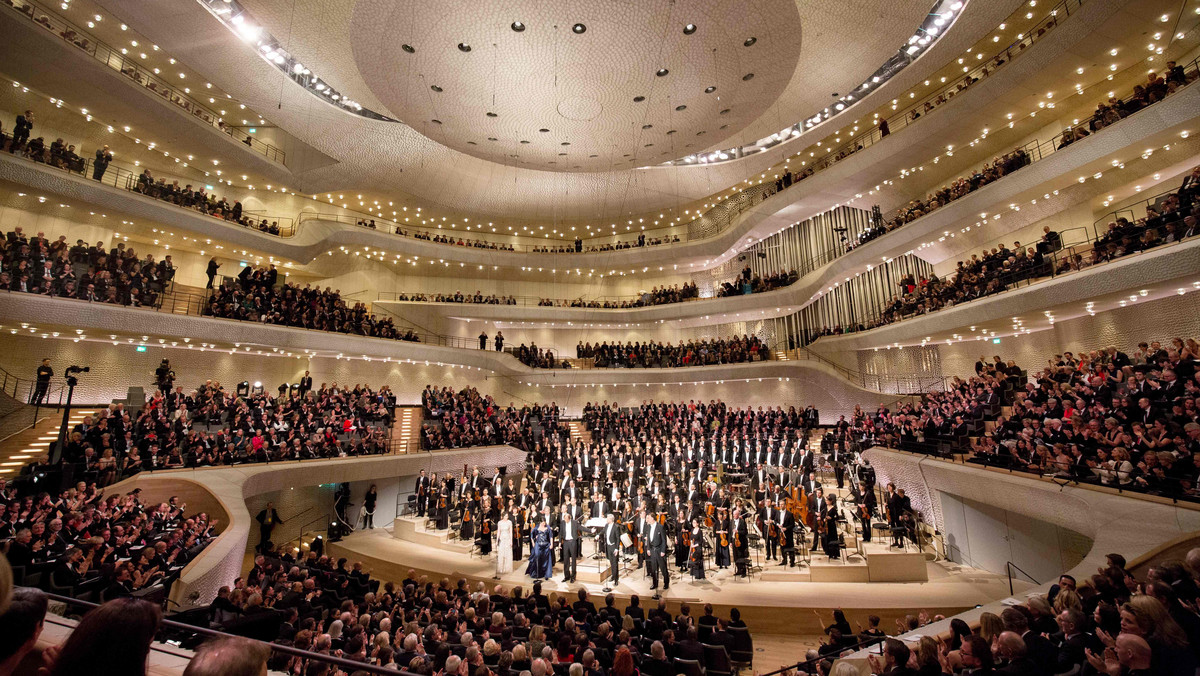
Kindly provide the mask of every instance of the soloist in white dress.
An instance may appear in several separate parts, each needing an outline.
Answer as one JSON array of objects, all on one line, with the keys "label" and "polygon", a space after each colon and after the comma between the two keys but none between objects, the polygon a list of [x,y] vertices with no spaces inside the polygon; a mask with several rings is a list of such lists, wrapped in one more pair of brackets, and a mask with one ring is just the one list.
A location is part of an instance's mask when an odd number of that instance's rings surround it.
[{"label": "soloist in white dress", "polygon": [[496,563],[496,572],[498,575],[507,573],[513,571],[512,546],[512,540],[513,532],[512,521],[506,517],[497,522],[497,544],[495,550],[497,554]]}]

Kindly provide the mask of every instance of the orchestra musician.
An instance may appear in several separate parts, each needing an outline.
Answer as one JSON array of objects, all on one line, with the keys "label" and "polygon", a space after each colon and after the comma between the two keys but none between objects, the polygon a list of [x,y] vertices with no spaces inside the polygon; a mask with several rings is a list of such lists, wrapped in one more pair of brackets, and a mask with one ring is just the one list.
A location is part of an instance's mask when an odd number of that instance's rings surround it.
[{"label": "orchestra musician", "polygon": [[651,590],[657,590],[660,577],[663,583],[663,590],[669,589],[670,581],[669,568],[666,561],[666,539],[663,525],[654,520],[647,521],[645,540],[648,571],[651,577]]},{"label": "orchestra musician", "polygon": [[435,514],[436,524],[436,528],[440,530],[448,530],[449,526],[449,488],[447,484],[448,479],[443,479],[438,489],[436,496],[436,509]]},{"label": "orchestra musician", "polygon": [[824,542],[824,551],[830,559],[840,558],[840,544],[836,521],[836,509],[835,496],[827,495],[824,502],[826,508],[822,510],[820,518],[821,530]]},{"label": "orchestra musician", "polygon": [[791,512],[784,510],[780,510],[780,540],[781,558],[780,565],[787,565],[794,568],[796,564],[795,554],[796,544],[795,538],[796,520],[794,516]]},{"label": "orchestra musician", "polygon": [[736,566],[736,574],[741,577],[746,577],[748,572],[745,561],[749,558],[748,529],[740,507],[734,509],[730,530],[731,544],[733,556]]},{"label": "orchestra musician", "polygon": [[621,544],[620,537],[622,530],[615,522],[615,515],[610,511],[607,515],[602,537],[610,570],[611,585],[606,584],[604,588],[606,592],[619,584],[619,557]]},{"label": "orchestra musician", "polygon": [[701,528],[700,518],[693,517],[691,523],[691,533],[689,545],[689,567],[693,580],[700,580],[705,579],[704,558],[704,540]]},{"label": "orchestra musician", "polygon": [[714,524],[714,559],[717,569],[725,569],[729,567],[731,562],[729,537],[730,523],[727,506],[717,507],[717,515]]},{"label": "orchestra musician", "polygon": [[425,518],[426,510],[430,488],[430,479],[426,475],[426,470],[421,469],[416,484],[416,505],[418,518]]},{"label": "orchestra musician", "polygon": [[780,511],[774,507],[771,498],[767,497],[764,501],[764,506],[760,514],[763,536],[766,541],[766,547],[767,551],[766,560],[770,561],[778,558]]}]

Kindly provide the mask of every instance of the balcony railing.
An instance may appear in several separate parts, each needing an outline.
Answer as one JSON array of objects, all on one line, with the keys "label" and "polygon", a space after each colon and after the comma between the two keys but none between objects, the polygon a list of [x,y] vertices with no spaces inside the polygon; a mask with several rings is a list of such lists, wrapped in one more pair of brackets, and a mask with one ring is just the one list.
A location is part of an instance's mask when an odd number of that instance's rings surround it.
[{"label": "balcony railing", "polygon": [[279,164],[285,164],[286,156],[284,152],[235,126],[225,124],[221,115],[199,102],[192,96],[142,66],[116,49],[97,40],[81,28],[49,9],[30,0],[22,0],[24,7],[9,5],[11,10],[78,48],[106,66],[121,73],[133,81],[170,102],[195,118],[222,131],[252,150]]}]

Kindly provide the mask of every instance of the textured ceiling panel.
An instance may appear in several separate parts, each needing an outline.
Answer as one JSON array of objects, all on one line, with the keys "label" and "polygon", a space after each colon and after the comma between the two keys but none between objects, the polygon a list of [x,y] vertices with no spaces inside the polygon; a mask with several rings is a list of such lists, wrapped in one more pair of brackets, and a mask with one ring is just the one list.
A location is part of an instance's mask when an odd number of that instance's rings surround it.
[{"label": "textured ceiling panel", "polygon": [[359,0],[352,13],[353,53],[360,73],[374,94],[395,116],[438,142],[476,157],[552,170],[605,171],[636,156],[700,149],[737,133],[769,111],[792,79],[801,50],[801,20],[794,0],[765,0],[751,13],[740,3],[712,0],[679,4],[665,0],[632,3],[620,0],[551,4],[533,0],[475,5],[451,0]]}]

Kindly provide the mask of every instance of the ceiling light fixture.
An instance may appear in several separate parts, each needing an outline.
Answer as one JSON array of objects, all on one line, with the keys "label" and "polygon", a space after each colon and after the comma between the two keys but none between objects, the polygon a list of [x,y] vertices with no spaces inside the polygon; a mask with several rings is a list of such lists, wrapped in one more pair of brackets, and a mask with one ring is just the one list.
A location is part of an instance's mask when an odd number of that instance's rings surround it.
[{"label": "ceiling light fixture", "polygon": [[471,46],[466,43],[460,43],[456,46],[459,50],[465,53],[471,51]]},{"label": "ceiling light fixture", "polygon": [[686,35],[690,35],[695,33],[698,27],[694,24],[690,23],[684,26],[683,33]]},{"label": "ceiling light fixture", "polygon": [[644,101],[646,97],[642,96],[638,95],[640,96],[635,96],[633,99],[634,102],[642,102]]},{"label": "ceiling light fixture", "polygon": [[709,94],[707,93],[712,93],[718,88],[715,86],[709,86],[704,89],[704,93]]},{"label": "ceiling light fixture", "polygon": [[434,92],[441,93],[444,91],[443,88],[437,85],[432,85],[431,88]]},{"label": "ceiling light fixture", "polygon": [[743,46],[748,47],[753,46],[757,41],[757,37],[749,37],[744,41]]},{"label": "ceiling light fixture", "polygon": [[511,29],[515,32],[523,32],[526,27],[522,22],[518,21],[514,21],[511,25]]},{"label": "ceiling light fixture", "polygon": [[665,68],[661,68],[656,71],[656,76],[661,77],[666,76],[669,72],[669,70]]},{"label": "ceiling light fixture", "polygon": [[572,31],[577,34],[582,34],[587,31],[587,27],[581,23],[577,23],[572,26]]},{"label": "ceiling light fixture", "polygon": [[744,75],[742,79],[744,81],[748,81],[753,79],[754,77],[754,73],[749,73],[745,75]]},{"label": "ceiling light fixture", "polygon": [[408,44],[402,44],[402,50],[407,53],[411,54],[415,53],[415,49],[412,45]]}]

